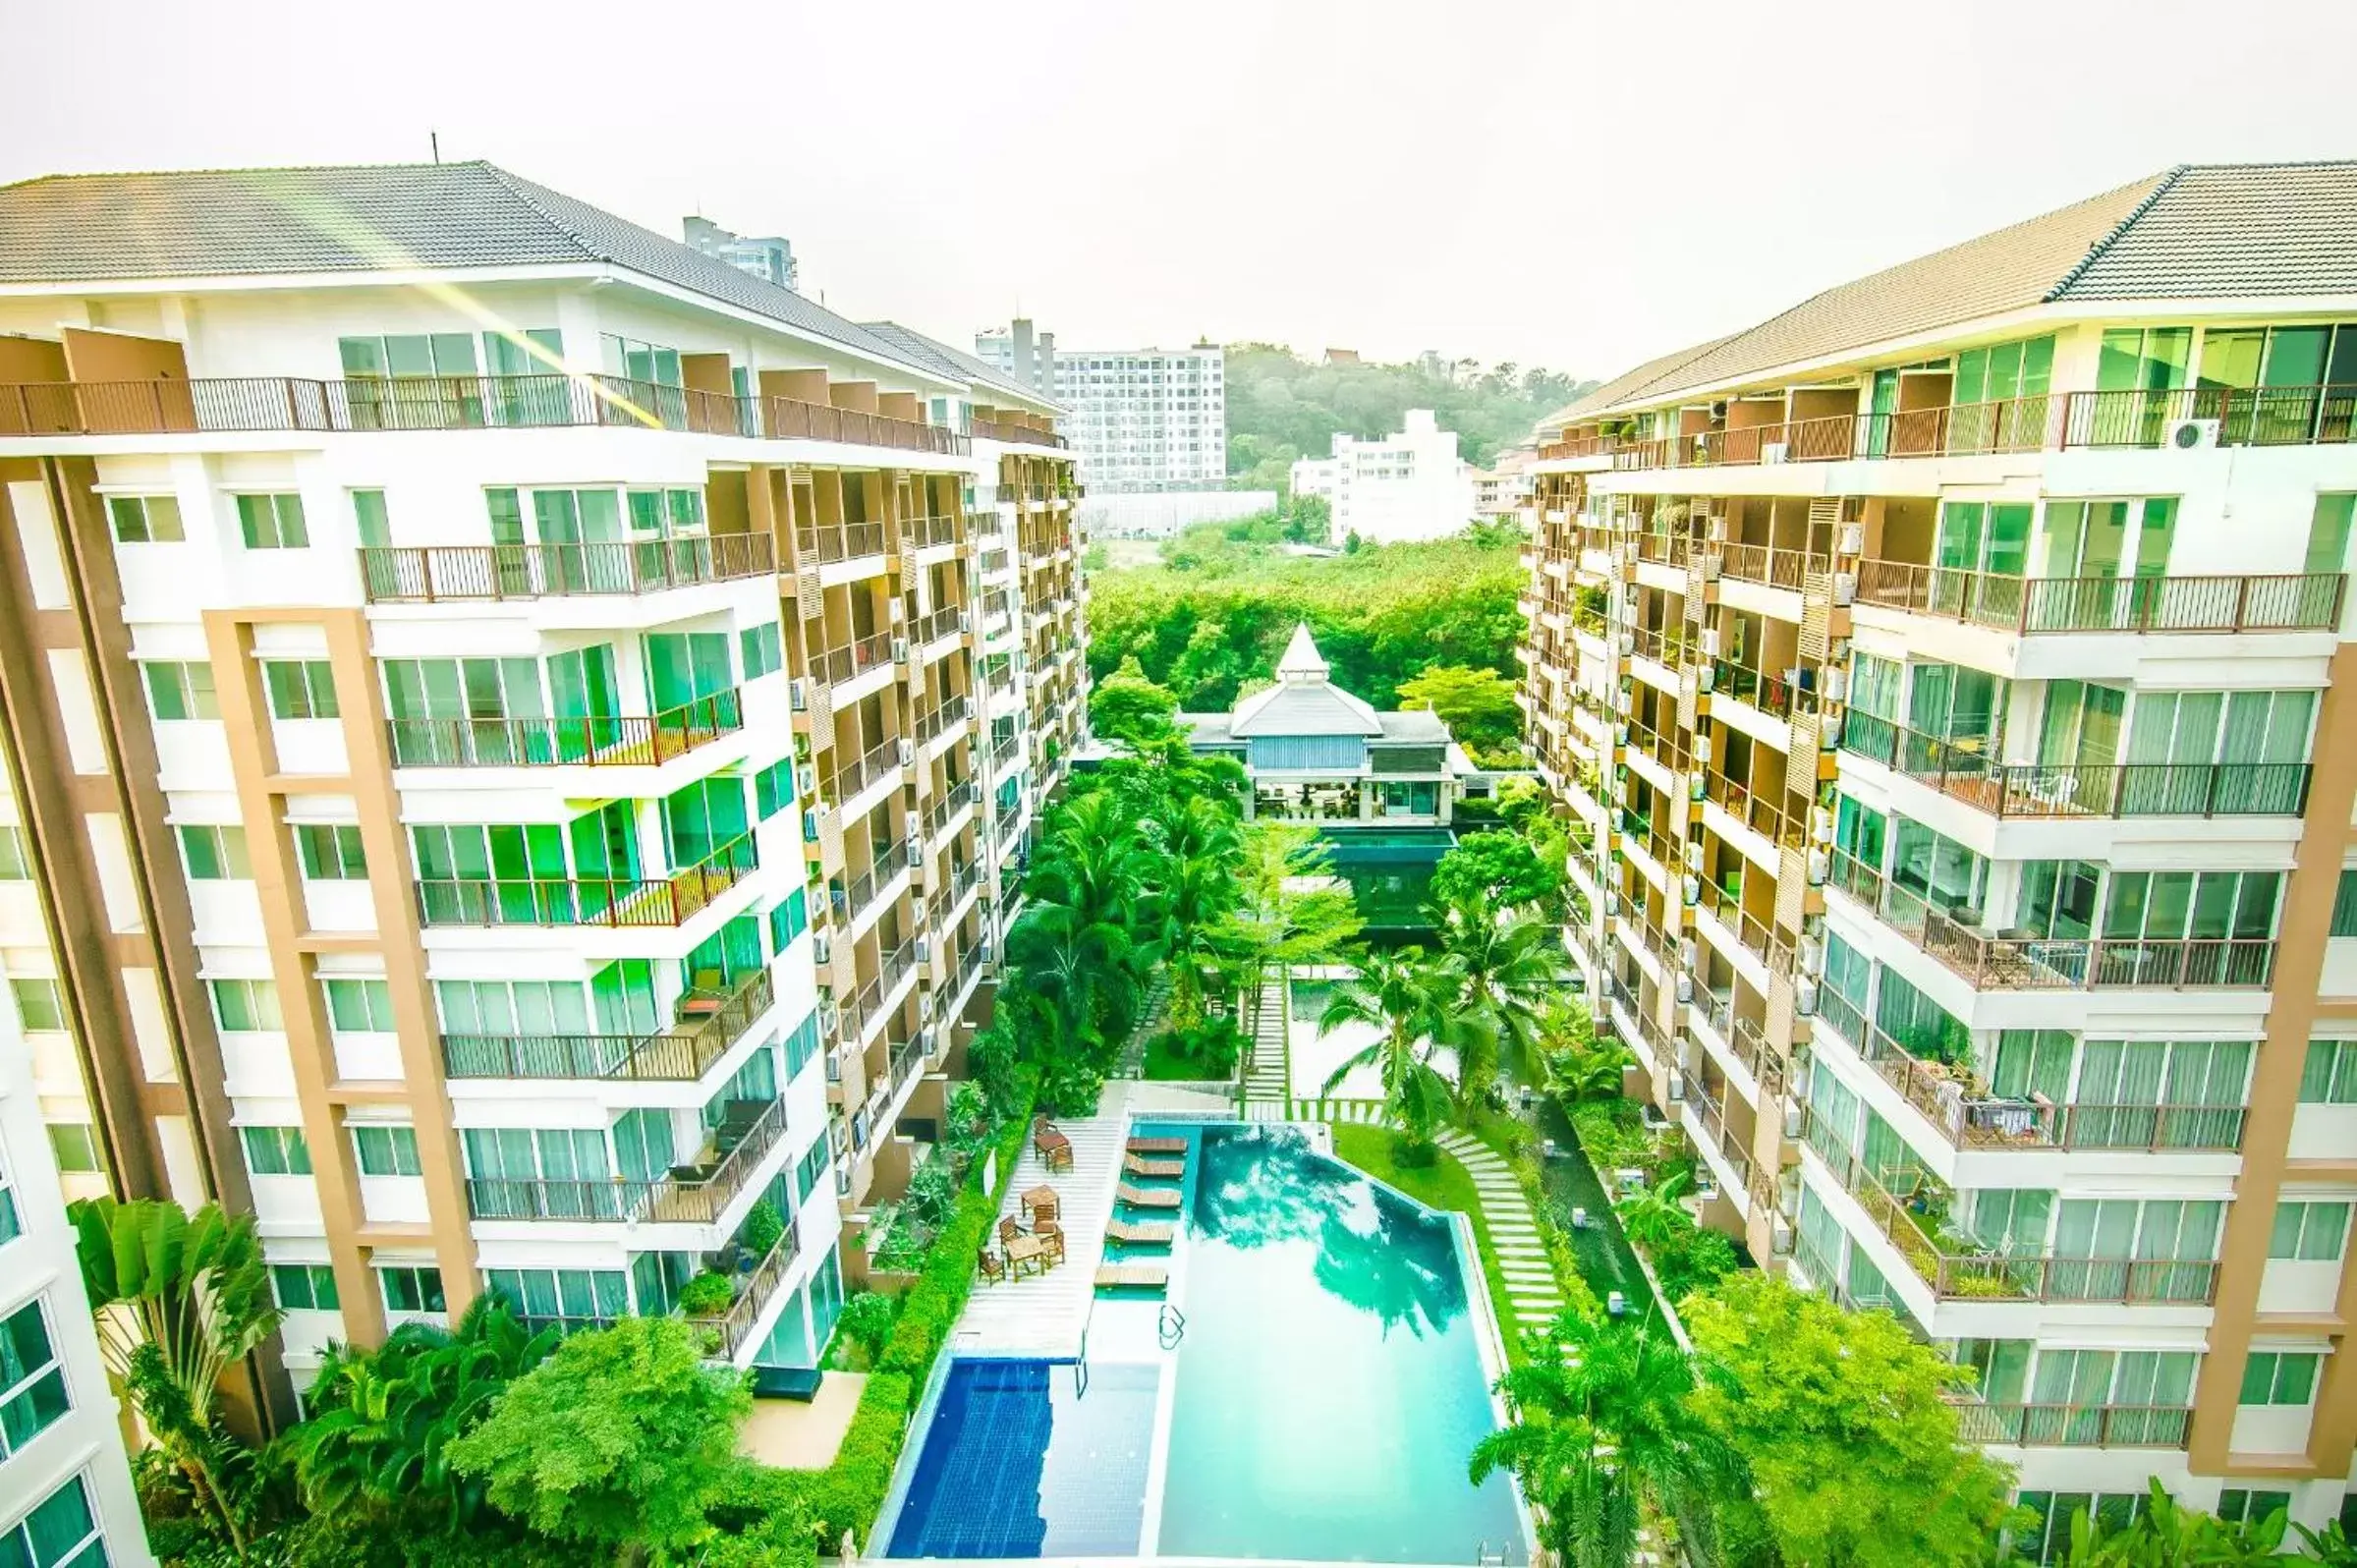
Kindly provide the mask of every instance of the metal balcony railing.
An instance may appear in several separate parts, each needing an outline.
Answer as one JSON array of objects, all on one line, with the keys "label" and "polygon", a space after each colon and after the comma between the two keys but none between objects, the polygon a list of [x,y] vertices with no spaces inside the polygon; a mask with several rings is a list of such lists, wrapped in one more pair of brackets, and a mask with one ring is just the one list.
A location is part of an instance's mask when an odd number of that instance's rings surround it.
[{"label": "metal balcony railing", "polygon": [[569,765],[656,766],[743,727],[741,692],[731,689],[649,716],[592,716],[562,718],[393,718],[386,721],[394,763],[400,766],[440,767]]},{"label": "metal balcony railing", "polygon": [[618,542],[362,547],[358,553],[365,595],[370,603],[420,603],[639,594],[772,574],[776,566],[770,537],[760,533],[722,533],[654,540]]},{"label": "metal balcony railing", "polygon": [[888,532],[882,522],[816,524],[798,529],[796,538],[798,553],[805,562],[832,563],[886,554]]},{"label": "metal balcony railing", "polygon": [[2329,631],[2338,624],[2346,579],[2339,573],[2246,576],[2033,578],[1966,571],[1901,561],[1867,559],[1859,567],[1857,602],[1962,621],[2026,635],[2115,633],[2209,633]]},{"label": "metal balcony railing", "polygon": [[2002,763],[1989,756],[1990,742],[1976,738],[1953,742],[1925,734],[1853,709],[1844,718],[1841,750],[1883,764],[1987,813],[2002,817],[2138,817],[2167,815],[2303,815],[2312,768],[2308,762],[2100,763],[2058,765]]},{"label": "metal balcony railing", "polygon": [[2189,1406],[2079,1405],[2043,1403],[1986,1403],[1969,1397],[1950,1400],[1958,1416],[1960,1437],[1966,1442],[1984,1445],[2180,1448],[2185,1446],[2192,1412]]},{"label": "metal balcony railing", "polygon": [[[651,1181],[615,1178],[562,1180],[470,1176],[467,1184],[471,1217],[485,1220],[714,1224],[786,1132],[786,1114],[783,1100],[773,1100],[735,1131],[733,1122],[724,1122],[708,1162],[676,1167],[665,1177]],[[717,1140],[734,1139],[722,1148]]]},{"label": "metal balcony railing", "polygon": [[774,986],[766,967],[756,970],[706,1012],[695,995],[683,999],[683,1016],[669,1029],[639,1035],[574,1034],[445,1034],[442,1038],[445,1073],[452,1078],[556,1079],[686,1082],[701,1078],[773,1004]]},{"label": "metal balcony railing", "polygon": [[421,878],[416,883],[422,924],[436,926],[677,926],[685,924],[758,867],[754,840],[750,833],[714,850],[702,863],[659,879],[578,877],[488,877]]}]

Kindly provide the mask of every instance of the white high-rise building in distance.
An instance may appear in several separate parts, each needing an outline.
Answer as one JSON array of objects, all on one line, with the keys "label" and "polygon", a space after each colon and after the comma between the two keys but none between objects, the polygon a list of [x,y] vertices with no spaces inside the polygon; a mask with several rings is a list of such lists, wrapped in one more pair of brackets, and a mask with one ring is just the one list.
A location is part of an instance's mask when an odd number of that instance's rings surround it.
[{"label": "white high-rise building in distance", "polygon": [[799,268],[789,241],[781,236],[753,237],[741,236],[698,215],[683,219],[683,236],[689,247],[749,274],[791,291],[798,288]]},{"label": "white high-rise building in distance", "polygon": [[1223,489],[1226,481],[1225,363],[1221,346],[1202,343],[1186,349],[1058,350],[1052,334],[1036,334],[1029,318],[1016,318],[1006,330],[978,333],[975,353],[983,361],[1018,377],[1070,411],[1064,421],[1075,451],[1079,480],[1094,495]]},{"label": "white high-rise building in distance", "polygon": [[1332,508],[1332,538],[1338,542],[1354,534],[1371,543],[1439,538],[1463,529],[1475,513],[1472,472],[1458,455],[1458,434],[1438,428],[1433,410],[1407,410],[1402,432],[1368,440],[1337,431],[1329,458],[1296,460],[1290,483],[1296,496],[1321,496]]}]

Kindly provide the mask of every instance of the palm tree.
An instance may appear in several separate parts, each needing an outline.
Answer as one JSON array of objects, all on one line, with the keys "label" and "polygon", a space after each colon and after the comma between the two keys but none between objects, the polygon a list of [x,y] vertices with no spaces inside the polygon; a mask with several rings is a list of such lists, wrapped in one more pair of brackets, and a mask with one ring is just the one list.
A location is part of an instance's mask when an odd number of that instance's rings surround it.
[{"label": "palm tree", "polygon": [[1684,1169],[1672,1169],[1656,1182],[1624,1200],[1616,1208],[1623,1230],[1632,1243],[1654,1252],[1674,1243],[1680,1234],[1696,1223],[1678,1202],[1693,1185],[1691,1175]]},{"label": "palm tree", "polygon": [[1529,1500],[1546,1511],[1545,1541],[1570,1568],[1627,1568],[1637,1557],[1639,1528],[1649,1514],[1675,1522],[1687,1546],[1707,1562],[1715,1556],[1711,1505],[1733,1479],[1734,1462],[1692,1414],[1686,1399],[1693,1385],[1690,1364],[1674,1344],[1649,1327],[1589,1319],[1567,1311],[1547,1332],[1534,1337],[1531,1360],[1499,1380],[1512,1422],[1476,1444],[1468,1470],[1477,1484],[1501,1468],[1517,1476]]},{"label": "palm tree", "polygon": [[1026,886],[1032,898],[1073,909],[1083,926],[1103,924],[1125,924],[1138,897],[1143,867],[1137,833],[1137,818],[1124,812],[1109,792],[1096,792],[1069,802],[1054,814]]},{"label": "palm tree", "polygon": [[1570,962],[1558,936],[1559,926],[1532,912],[1506,915],[1486,895],[1467,893],[1441,912],[1442,948],[1462,973],[1464,1009],[1487,1020],[1490,1049],[1484,1060],[1462,1057],[1457,1089],[1461,1108],[1470,1108],[1479,1093],[1496,1076],[1496,1046],[1510,1042],[1528,1058],[1535,1054],[1549,1015],[1570,981]]},{"label": "palm tree", "polygon": [[1180,802],[1168,814],[1140,824],[1147,869],[1144,894],[1134,922],[1146,948],[1169,969],[1171,980],[1171,1020],[1175,1029],[1190,1032],[1202,1021],[1202,975],[1219,958],[1218,924],[1236,904],[1242,842],[1234,812],[1220,803],[1200,796]]},{"label": "palm tree", "polygon": [[1455,1046],[1461,1062],[1480,1053],[1484,1022],[1458,1008],[1463,977],[1448,959],[1430,959],[1420,947],[1410,946],[1394,951],[1368,949],[1359,956],[1355,977],[1340,983],[1319,1022],[1321,1032],[1351,1025],[1373,1026],[1381,1031],[1378,1037],[1338,1065],[1322,1087],[1329,1095],[1352,1070],[1371,1063],[1379,1067],[1386,1111],[1400,1122],[1412,1147],[1429,1146],[1432,1127],[1445,1115],[1452,1099],[1448,1080],[1430,1063],[1435,1045]]},{"label": "palm tree", "polygon": [[276,1331],[280,1317],[252,1215],[232,1217],[210,1203],[190,1217],[177,1204],[157,1199],[122,1203],[106,1196],[71,1205],[81,1270],[99,1335],[103,1359],[161,1449],[188,1480],[200,1506],[215,1515],[241,1562],[247,1553],[240,1502],[230,1495],[231,1473],[246,1456],[222,1426],[218,1389],[223,1375]]},{"label": "palm tree", "polygon": [[1038,1000],[1053,1021],[1059,1037],[1054,1043],[1093,1057],[1104,1046],[1108,1022],[1127,1019],[1141,990],[1131,962],[1133,949],[1127,930],[1117,922],[1087,921],[1079,907],[1045,902],[1027,910],[1007,936],[1008,960],[1027,990]]}]

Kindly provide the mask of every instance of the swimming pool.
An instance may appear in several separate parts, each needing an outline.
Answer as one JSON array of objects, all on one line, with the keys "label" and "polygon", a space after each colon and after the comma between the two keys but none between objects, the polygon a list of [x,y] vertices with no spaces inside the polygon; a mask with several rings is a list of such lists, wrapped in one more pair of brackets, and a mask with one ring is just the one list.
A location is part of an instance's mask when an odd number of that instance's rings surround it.
[{"label": "swimming pool", "polygon": [[1466,1454],[1495,1425],[1480,1324],[1453,1224],[1316,1150],[1303,1129],[1265,1124],[1139,1125],[1139,1136],[1185,1138],[1189,1144],[1169,1304],[1099,1300],[1091,1334],[1135,1359],[1075,1363],[959,1356],[938,1378],[881,1547],[891,1557],[1134,1555],[1423,1563],[1472,1562],[1482,1550],[1527,1562],[1527,1535],[1516,1498],[1502,1475],[1475,1487],[1466,1480]]}]

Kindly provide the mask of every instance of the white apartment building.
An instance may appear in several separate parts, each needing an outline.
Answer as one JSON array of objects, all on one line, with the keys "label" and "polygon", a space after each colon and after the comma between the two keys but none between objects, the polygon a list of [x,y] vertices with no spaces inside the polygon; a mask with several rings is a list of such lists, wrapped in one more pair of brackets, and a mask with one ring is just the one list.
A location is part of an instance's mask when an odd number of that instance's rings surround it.
[{"label": "white apartment building", "polygon": [[1292,493],[1321,497],[1329,503],[1335,543],[1355,533],[1368,542],[1382,543],[1441,537],[1462,530],[1474,517],[1474,484],[1471,470],[1458,456],[1458,434],[1438,428],[1433,410],[1408,410],[1399,433],[1371,439],[1335,432],[1330,457],[1297,460],[1292,467]]},{"label": "white apartment building", "polygon": [[790,292],[798,287],[799,273],[790,241],[780,236],[755,237],[741,236],[701,216],[683,218],[683,234],[686,243],[695,250]]},{"label": "white apartment building", "polygon": [[1534,476],[1530,468],[1536,457],[1535,446],[1528,444],[1500,452],[1489,469],[1472,471],[1473,516],[1487,520],[1519,519],[1530,504],[1534,491]]},{"label": "white apartment building", "polygon": [[1106,495],[1222,488],[1227,478],[1224,350],[1205,343],[1181,351],[1058,349],[1051,334],[1033,339],[1029,320],[1018,320],[1008,331],[977,334],[977,356],[1011,372],[1043,364],[1052,372],[1053,398],[1068,411],[1064,423],[1076,456],[1080,481],[1092,494]]},{"label": "white apartment building", "polygon": [[2349,1225],[2357,1204],[2357,633],[2346,589],[2357,476],[2357,163],[2181,167],[1816,296],[1803,310],[1639,366],[1546,421],[1539,454],[1524,702],[1543,774],[1594,837],[1569,866],[1584,911],[1566,934],[1613,1030],[1638,1052],[1652,1101],[1687,1134],[1706,1174],[1704,1218],[1745,1238],[1761,1263],[1860,1307],[1885,1307],[1979,1376],[1962,1428],[2019,1469],[2033,1557],[2058,1550],[2073,1511],[2131,1508],[2153,1477],[2193,1506],[2318,1525],[2347,1507],[2357,1428]]},{"label": "white apartment building", "polygon": [[[734,1365],[811,1366],[864,1264],[863,1223],[932,1150],[961,1021],[981,1007],[1014,878],[1002,870],[1086,710],[1069,465],[1045,403],[557,193],[482,164],[48,178],[0,190],[0,722],[34,898],[0,897],[0,973],[14,996],[4,1042],[30,1046],[38,1119],[107,1149],[106,1186],[255,1213],[288,1316],[275,1417],[332,1338],[371,1344],[401,1320],[447,1321],[486,1288],[533,1319],[576,1325],[669,1309],[687,1278],[711,1267],[739,1284],[716,1338]],[[990,584],[1019,638],[993,679]]]}]

